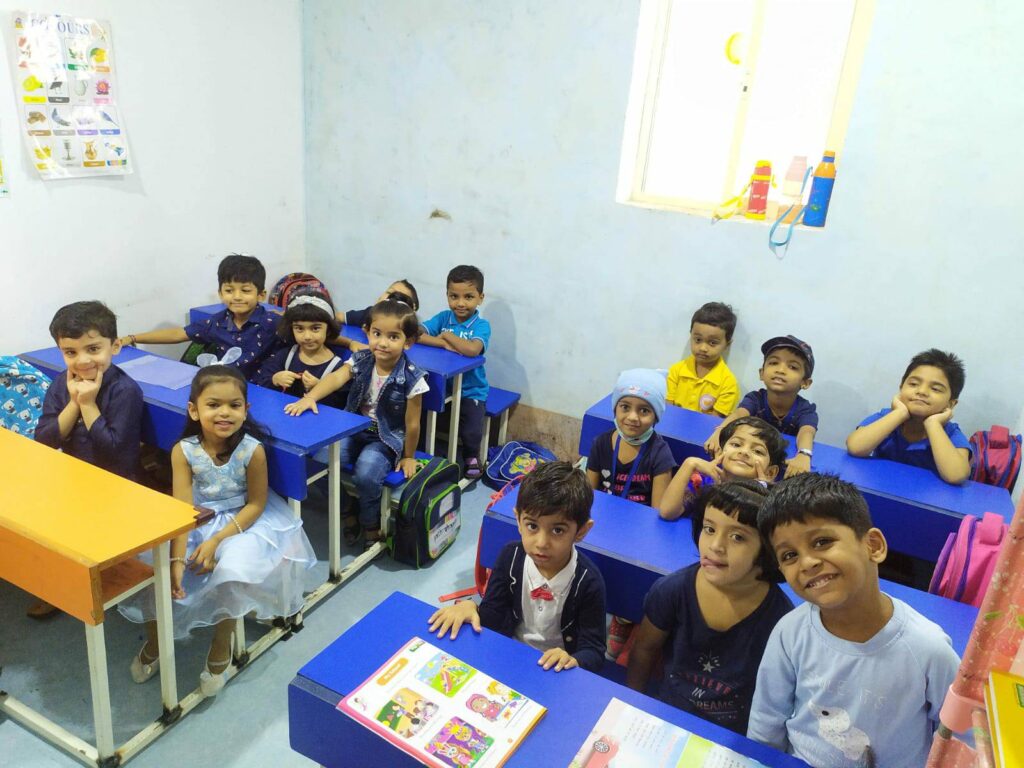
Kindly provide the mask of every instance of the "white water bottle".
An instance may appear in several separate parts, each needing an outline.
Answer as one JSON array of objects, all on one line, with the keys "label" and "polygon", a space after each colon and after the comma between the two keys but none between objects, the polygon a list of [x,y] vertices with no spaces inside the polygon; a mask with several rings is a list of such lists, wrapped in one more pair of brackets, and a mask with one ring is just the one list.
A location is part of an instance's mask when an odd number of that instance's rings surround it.
[{"label": "white water bottle", "polygon": [[785,175],[782,187],[782,201],[780,211],[788,211],[782,221],[787,224],[793,222],[803,207],[802,187],[808,166],[807,156],[794,156]]}]

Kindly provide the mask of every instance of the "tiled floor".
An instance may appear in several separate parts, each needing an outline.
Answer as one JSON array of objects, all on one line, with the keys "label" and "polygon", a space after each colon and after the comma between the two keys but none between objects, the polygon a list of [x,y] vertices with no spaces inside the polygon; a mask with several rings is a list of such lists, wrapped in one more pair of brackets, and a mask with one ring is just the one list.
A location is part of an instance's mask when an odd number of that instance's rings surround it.
[{"label": "tiled floor", "polygon": [[[482,515],[493,491],[479,483],[462,495],[463,529],[454,547],[430,567],[417,571],[382,557],[319,604],[305,619],[305,629],[285,642],[280,642],[235,677],[215,700],[206,701],[128,764],[140,768],[179,766],[312,766],[311,762],[289,749],[286,687],[299,668],[392,591],[399,590],[433,603],[439,595],[471,585],[477,537]],[[31,597],[6,583],[0,581],[0,688],[40,711],[80,737],[92,741],[92,718],[84,632],[80,623],[64,614],[44,622],[36,622],[23,615]],[[156,677],[141,686],[133,683],[128,672],[129,661],[141,643],[141,629],[114,613],[105,623],[116,742],[124,741],[160,714],[159,682]],[[0,716],[0,765],[21,768],[80,767],[81,763],[40,739],[21,726]],[[209,634],[204,631],[177,645],[178,694],[194,690],[208,648]],[[303,510],[306,530],[321,559],[308,584],[319,583],[326,572],[327,522],[323,502],[315,499]],[[263,631],[263,626],[248,624],[249,643]]]}]

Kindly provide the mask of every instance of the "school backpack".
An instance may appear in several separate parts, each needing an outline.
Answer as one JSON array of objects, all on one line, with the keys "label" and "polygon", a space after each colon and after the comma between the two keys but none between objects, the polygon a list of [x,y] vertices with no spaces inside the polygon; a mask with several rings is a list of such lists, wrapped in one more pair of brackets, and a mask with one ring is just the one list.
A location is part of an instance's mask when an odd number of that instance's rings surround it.
[{"label": "school backpack", "polygon": [[43,401],[50,384],[50,378],[30,364],[15,356],[0,356],[0,426],[33,439],[42,410]]},{"label": "school backpack", "polygon": [[395,529],[388,542],[393,559],[419,568],[438,558],[454,543],[461,526],[460,504],[461,500],[460,475],[458,466],[441,457],[435,457],[428,460],[406,484],[401,494]]},{"label": "school backpack", "polygon": [[1012,492],[1021,467],[1021,458],[1022,436],[1010,434],[1008,427],[994,425],[989,431],[979,430],[970,439],[973,454],[971,480],[1004,488]]},{"label": "school backpack", "polygon": [[500,446],[491,447],[488,452],[487,465],[482,479],[485,484],[496,490],[503,489],[508,483],[521,477],[536,468],[539,464],[556,460],[556,456],[550,451],[536,443],[524,441],[512,441]]},{"label": "school backpack", "polygon": [[324,283],[312,274],[297,272],[287,274],[278,280],[269,293],[269,303],[286,309],[291,300],[299,295],[312,294],[321,295],[333,304],[329,292]]},{"label": "school backpack", "polygon": [[987,511],[981,519],[973,515],[965,515],[957,532],[949,535],[940,555],[928,589],[931,593],[980,607],[997,561],[1000,548],[1008,528],[1000,515]]}]

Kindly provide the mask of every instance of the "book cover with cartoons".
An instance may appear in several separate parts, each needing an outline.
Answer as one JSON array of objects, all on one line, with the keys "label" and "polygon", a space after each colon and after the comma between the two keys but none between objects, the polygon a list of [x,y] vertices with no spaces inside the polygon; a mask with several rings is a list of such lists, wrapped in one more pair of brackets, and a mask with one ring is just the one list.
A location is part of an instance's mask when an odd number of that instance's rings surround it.
[{"label": "book cover with cartoons", "polygon": [[425,764],[437,768],[496,768],[503,764],[547,710],[543,706],[419,638],[413,638],[366,681],[337,705],[339,709]]}]

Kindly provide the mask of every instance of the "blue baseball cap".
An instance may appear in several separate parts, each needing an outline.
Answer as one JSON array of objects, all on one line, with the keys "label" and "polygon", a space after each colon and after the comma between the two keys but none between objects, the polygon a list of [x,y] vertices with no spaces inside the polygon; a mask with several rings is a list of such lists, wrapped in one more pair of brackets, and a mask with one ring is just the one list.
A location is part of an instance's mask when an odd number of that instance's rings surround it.
[{"label": "blue baseball cap", "polygon": [[773,351],[780,348],[785,348],[792,349],[804,358],[806,365],[805,378],[810,378],[813,372],[814,366],[814,356],[810,345],[796,337],[792,335],[786,335],[772,338],[762,344],[761,349],[762,354],[766,357]]}]

